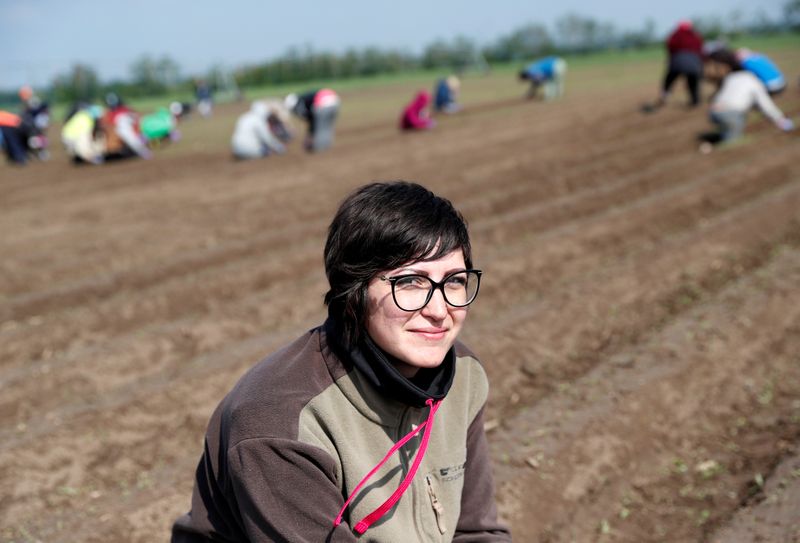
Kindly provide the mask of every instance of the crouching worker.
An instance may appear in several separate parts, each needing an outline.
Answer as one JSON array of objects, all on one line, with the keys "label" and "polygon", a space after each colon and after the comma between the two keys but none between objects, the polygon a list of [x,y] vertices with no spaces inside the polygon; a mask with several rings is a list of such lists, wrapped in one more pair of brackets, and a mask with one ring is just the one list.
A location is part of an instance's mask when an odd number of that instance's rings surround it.
[{"label": "crouching worker", "polygon": [[27,150],[26,137],[20,116],[7,111],[0,110],[0,143],[9,163],[20,165],[26,164],[27,160]]},{"label": "crouching worker", "polygon": [[483,423],[489,383],[477,356],[457,340],[479,290],[481,271],[474,269],[466,222],[451,203],[413,182],[369,183],[346,197],[329,227],[324,253],[325,270],[330,287],[326,295],[328,319],[250,369],[224,398],[210,419],[196,476],[190,512],[174,522],[172,543],[224,541],[231,542],[397,542],[412,543],[448,541],[511,542],[509,530],[497,520],[493,480]]},{"label": "crouching worker", "polygon": [[794,129],[794,123],[778,108],[770,97],[764,84],[752,72],[745,70],[732,71],[729,67],[718,63],[714,69],[706,72],[715,74],[711,77],[722,77],[721,84],[711,103],[709,116],[712,123],[717,127],[719,131],[701,135],[700,151],[705,153],[710,152],[714,144],[733,142],[742,136],[749,111],[755,107],[770,119],[779,129],[787,132]]},{"label": "crouching worker", "polygon": [[61,138],[66,150],[67,154],[74,162],[79,163],[102,164],[106,150],[105,137],[101,129],[99,122],[103,115],[102,107],[95,105],[79,108],[67,120],[62,129]]},{"label": "crouching worker", "polygon": [[[34,117],[24,112],[22,116],[6,111],[0,111],[0,145],[4,151],[9,162],[16,165],[25,165],[31,156],[45,161],[49,155],[47,149],[47,139],[39,125],[34,121]],[[47,108],[45,103],[42,108]]]},{"label": "crouching worker", "polygon": [[150,159],[152,154],[141,132],[139,123],[140,119],[139,115],[125,104],[116,93],[108,93],[105,99],[108,110],[101,121],[106,137],[106,158],[125,158],[135,156],[145,159]]},{"label": "crouching worker", "polygon": [[434,108],[436,112],[450,114],[458,112],[461,108],[457,101],[460,85],[460,80],[454,75],[438,80],[436,86],[434,96]]},{"label": "crouching worker", "polygon": [[519,79],[523,81],[530,81],[530,86],[526,96],[529,99],[540,97],[546,100],[551,100],[563,96],[564,90],[564,81],[567,69],[566,63],[562,58],[554,56],[550,56],[535,61],[519,72]]},{"label": "crouching worker", "polygon": [[323,151],[331,147],[334,139],[335,126],[340,106],[340,97],[332,90],[327,88],[309,92],[299,95],[293,93],[286,96],[284,100],[284,106],[289,111],[308,123],[308,131],[304,143],[304,148],[309,152],[318,152]]},{"label": "crouching worker", "polygon": [[178,126],[178,120],[182,111],[182,104],[175,102],[168,108],[162,107],[151,113],[141,117],[140,124],[141,133],[150,146],[155,146],[159,145],[163,142],[174,142],[179,141],[181,136]]},{"label": "crouching worker", "polygon": [[774,95],[780,94],[786,87],[786,82],[783,74],[778,67],[769,57],[762,53],[756,52],[745,48],[741,48],[736,51],[736,56],[742,68],[751,72],[765,85],[769,94]]},{"label": "crouching worker", "polygon": [[265,157],[275,153],[282,154],[286,152],[285,143],[291,139],[291,132],[288,126],[288,114],[281,104],[276,101],[259,100],[253,102],[249,111],[241,115],[238,119],[231,140],[231,149],[235,158],[243,160]]},{"label": "crouching worker", "polygon": [[430,105],[431,99],[430,94],[426,91],[422,90],[417,93],[414,98],[404,109],[400,119],[400,126],[401,130],[426,130],[434,127],[436,123],[430,116]]},{"label": "crouching worker", "polygon": [[746,70],[752,72],[766,87],[769,94],[774,96],[781,93],[786,87],[786,81],[782,72],[778,67],[767,55],[744,48],[740,48],[735,50],[729,49],[723,41],[709,42],[704,48],[706,63],[714,67],[716,62],[723,64],[733,71],[740,70]]}]

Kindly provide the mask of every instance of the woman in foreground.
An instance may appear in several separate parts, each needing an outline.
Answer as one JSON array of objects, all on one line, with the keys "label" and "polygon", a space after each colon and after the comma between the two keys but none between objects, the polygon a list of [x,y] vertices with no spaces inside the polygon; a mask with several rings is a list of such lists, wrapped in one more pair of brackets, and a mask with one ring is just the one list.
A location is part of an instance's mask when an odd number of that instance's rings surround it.
[{"label": "woman in foreground", "polygon": [[483,427],[488,385],[485,373],[474,355],[456,340],[479,289],[481,272],[472,268],[471,248],[465,221],[451,203],[413,182],[369,183],[345,198],[330,226],[324,256],[330,288],[325,297],[329,319],[249,370],[215,410],[207,431],[204,451],[197,469],[191,511],[174,522],[172,542],[226,541],[351,542],[360,540],[376,542],[511,542],[509,530],[497,521],[492,474]]}]

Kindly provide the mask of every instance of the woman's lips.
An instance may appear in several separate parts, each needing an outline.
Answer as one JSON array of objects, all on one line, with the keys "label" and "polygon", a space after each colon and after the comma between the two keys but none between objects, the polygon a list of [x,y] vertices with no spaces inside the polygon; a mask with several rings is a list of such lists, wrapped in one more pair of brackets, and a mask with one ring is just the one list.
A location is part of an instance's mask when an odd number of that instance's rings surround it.
[{"label": "woman's lips", "polygon": [[424,338],[434,340],[441,339],[447,334],[447,329],[441,328],[427,328],[423,329],[415,329],[411,330],[411,332]]}]

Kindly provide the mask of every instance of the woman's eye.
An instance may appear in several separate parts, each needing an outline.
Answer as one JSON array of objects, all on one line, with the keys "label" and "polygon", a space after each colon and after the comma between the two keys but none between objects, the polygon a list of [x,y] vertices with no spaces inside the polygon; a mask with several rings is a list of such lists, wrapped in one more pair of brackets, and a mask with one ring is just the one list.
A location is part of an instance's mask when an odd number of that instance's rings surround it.
[{"label": "woman's eye", "polygon": [[402,277],[397,279],[395,283],[395,288],[428,288],[429,284],[425,279],[419,276],[408,276],[406,277]]},{"label": "woman's eye", "polygon": [[447,279],[446,284],[447,287],[464,287],[467,282],[466,276],[458,275],[459,276],[454,276]]}]

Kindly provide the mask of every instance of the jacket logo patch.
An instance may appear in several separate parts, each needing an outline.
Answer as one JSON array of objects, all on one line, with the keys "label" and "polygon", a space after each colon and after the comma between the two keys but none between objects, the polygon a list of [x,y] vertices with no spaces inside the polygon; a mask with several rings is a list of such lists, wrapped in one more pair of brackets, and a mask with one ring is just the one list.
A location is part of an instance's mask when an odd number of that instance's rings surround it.
[{"label": "jacket logo patch", "polygon": [[449,467],[439,468],[439,474],[443,482],[453,481],[458,479],[464,476],[465,463]]}]

